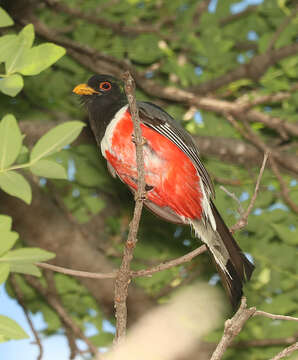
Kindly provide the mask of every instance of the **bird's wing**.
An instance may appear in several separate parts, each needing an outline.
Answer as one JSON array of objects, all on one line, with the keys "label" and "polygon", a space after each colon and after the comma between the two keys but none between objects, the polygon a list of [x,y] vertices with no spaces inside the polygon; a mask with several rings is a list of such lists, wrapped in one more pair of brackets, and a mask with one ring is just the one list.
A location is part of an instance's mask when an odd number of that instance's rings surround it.
[{"label": "bird's wing", "polygon": [[140,121],[160,134],[166,137],[179,147],[190,159],[196,168],[204,186],[206,194],[210,197],[215,198],[215,193],[212,181],[206,169],[202,163],[199,156],[199,151],[197,146],[190,134],[185,131],[169,114],[159,107],[149,102],[138,102]]}]

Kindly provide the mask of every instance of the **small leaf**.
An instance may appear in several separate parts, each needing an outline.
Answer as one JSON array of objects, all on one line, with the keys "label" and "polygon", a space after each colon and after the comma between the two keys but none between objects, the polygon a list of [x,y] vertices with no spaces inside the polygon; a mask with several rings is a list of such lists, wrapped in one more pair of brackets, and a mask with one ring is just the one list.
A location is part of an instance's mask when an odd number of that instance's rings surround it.
[{"label": "small leaf", "polygon": [[18,36],[16,35],[10,34],[12,35],[5,35],[1,37],[0,38],[0,62],[2,62],[7,60],[16,52],[18,48],[19,42]]},{"label": "small leaf", "polygon": [[10,264],[10,271],[13,272],[25,274],[39,277],[41,276],[41,272],[37,266],[33,264],[29,263],[15,263],[17,262]]},{"label": "small leaf", "polygon": [[3,340],[5,341],[13,339],[16,340],[20,339],[29,338],[29,337],[25,331],[13,320],[5,316],[1,315],[0,316],[0,336],[5,339]]},{"label": "small leaf", "polygon": [[51,252],[42,249],[36,248],[21,248],[14,250],[10,251],[6,254],[0,258],[0,262],[7,262],[11,264],[12,265],[15,263],[34,263],[39,262],[46,261],[55,257],[55,254]]},{"label": "small leaf", "polygon": [[53,64],[65,54],[65,50],[63,47],[50,43],[45,43],[34,47],[27,51],[24,55],[22,59],[22,65],[18,67],[17,71],[25,75],[36,75],[49,67]]},{"label": "small leaf", "polygon": [[0,256],[4,254],[12,248],[17,240],[19,236],[17,232],[11,231],[5,231],[0,233]]},{"label": "small leaf", "polygon": [[19,154],[21,150],[22,142],[22,136],[17,122],[14,116],[9,114],[4,116],[0,123],[0,170],[2,170],[13,164]]},{"label": "small leaf", "polygon": [[65,146],[69,144],[78,136],[85,124],[81,122],[77,121],[72,121],[59,125],[52,129],[39,139],[33,148],[31,153],[30,160],[32,164],[45,157],[51,154],[60,150]]},{"label": "small leaf", "polygon": [[24,85],[22,76],[18,74],[14,74],[3,78],[0,78],[0,91],[1,91],[6,95],[8,95],[12,97],[16,96],[22,89]]},{"label": "small leaf", "polygon": [[27,24],[21,31],[18,35],[18,45],[16,51],[14,52],[6,59],[5,64],[6,72],[8,75],[18,71],[19,68],[23,66],[24,58],[24,57],[31,47],[33,43],[34,39],[34,28],[32,24]]},{"label": "small leaf", "polygon": [[39,160],[30,167],[30,169],[35,175],[50,178],[63,179],[67,179],[67,174],[65,168],[60,164],[51,160]]},{"label": "small leaf", "polygon": [[30,204],[31,203],[32,195],[30,184],[28,182],[22,175],[14,171],[8,171],[10,172],[0,173],[0,188],[4,191],[10,195],[15,196],[21,199],[28,204]]},{"label": "small leaf", "polygon": [[6,215],[0,215],[0,233],[5,231],[10,231],[12,224],[12,218],[10,216]]},{"label": "small leaf", "polygon": [[4,283],[7,279],[9,275],[10,271],[10,267],[8,263],[2,263],[4,264],[0,264],[0,284]]},{"label": "small leaf", "polygon": [[271,225],[279,237],[286,243],[290,245],[297,245],[298,243],[298,235],[297,226],[296,228],[293,224],[293,228],[284,224],[280,224],[273,223],[269,224]]},{"label": "small leaf", "polygon": [[10,26],[14,24],[14,21],[12,19],[2,7],[0,7],[0,27],[5,27]]},{"label": "small leaf", "polygon": [[101,332],[97,334],[90,337],[89,338],[89,339],[95,346],[100,347],[105,347],[111,344],[113,340],[114,336],[114,334],[107,332],[105,332],[101,331]]}]

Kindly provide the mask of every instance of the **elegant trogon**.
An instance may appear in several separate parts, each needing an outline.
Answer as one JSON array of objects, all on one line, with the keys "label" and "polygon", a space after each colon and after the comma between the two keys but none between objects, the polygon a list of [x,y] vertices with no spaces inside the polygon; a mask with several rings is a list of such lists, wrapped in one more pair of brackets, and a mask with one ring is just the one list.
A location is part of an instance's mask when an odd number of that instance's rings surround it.
[{"label": "elegant trogon", "polygon": [[[242,286],[245,281],[249,280],[254,268],[253,264],[246,258],[237,244],[213,203],[214,193],[213,185],[206,169],[200,160],[198,147],[192,138],[169,114],[159,107],[149,102],[138,102],[139,113],[142,135],[145,140],[143,146],[146,188],[147,194],[144,203],[146,207],[165,220],[175,223],[191,225],[197,237],[205,243],[215,263],[231,302],[235,306],[239,303],[242,293]],[[107,161],[108,168],[113,177],[117,176],[134,192],[137,188],[137,174],[135,146],[133,140],[133,125],[129,108],[122,82],[109,75],[95,75],[90,78],[87,84],[80,84],[74,88],[73,92],[79,95],[88,109],[90,125],[102,154]]]}]

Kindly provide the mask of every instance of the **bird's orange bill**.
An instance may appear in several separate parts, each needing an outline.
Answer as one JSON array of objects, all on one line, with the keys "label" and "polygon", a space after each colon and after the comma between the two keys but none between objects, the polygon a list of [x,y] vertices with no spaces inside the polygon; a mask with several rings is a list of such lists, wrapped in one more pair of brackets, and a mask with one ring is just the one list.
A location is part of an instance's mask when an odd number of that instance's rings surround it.
[{"label": "bird's orange bill", "polygon": [[73,92],[79,95],[90,95],[94,94],[99,93],[99,92],[90,87],[86,84],[79,84],[72,90]]}]

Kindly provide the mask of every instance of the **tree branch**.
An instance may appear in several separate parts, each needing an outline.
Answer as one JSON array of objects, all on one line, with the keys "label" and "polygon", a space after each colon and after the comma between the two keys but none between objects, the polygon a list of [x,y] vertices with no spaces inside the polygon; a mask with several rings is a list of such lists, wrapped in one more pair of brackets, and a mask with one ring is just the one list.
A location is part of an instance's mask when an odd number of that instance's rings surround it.
[{"label": "tree branch", "polygon": [[205,252],[207,249],[206,245],[203,245],[198,248],[185,255],[180,257],[158,265],[148,269],[136,271],[134,271],[131,273],[133,277],[150,276],[155,273],[161,271],[168,269],[175,266],[183,264],[183,263],[191,261],[193,258]]},{"label": "tree branch", "polygon": [[233,70],[217,78],[207,81],[191,89],[198,94],[205,94],[209,92],[213,92],[222,87],[232,82],[234,82],[243,78],[247,78],[256,81],[264,74],[269,67],[275,64],[284,58],[293,55],[297,54],[298,50],[298,43],[292,43],[294,44],[286,45],[276,50],[271,50],[263,54],[257,55],[251,59],[248,63],[239,66]]},{"label": "tree branch", "polygon": [[273,314],[263,311],[258,310],[252,315],[255,316],[261,316],[269,318],[275,320],[283,320],[294,321],[298,321],[298,318],[290,316],[282,315]]},{"label": "tree branch", "polygon": [[[246,299],[245,297],[242,297],[241,303],[239,308],[235,315],[230,319],[225,322],[224,332],[222,337],[215,350],[210,360],[221,360],[227,348],[231,345],[233,340],[240,332],[245,324],[251,317],[258,316],[262,316],[273,319],[285,320],[298,321],[298,318],[293,317],[289,316],[280,315],[276,315],[261,311],[255,309],[255,307],[247,308]],[[285,349],[275,357],[270,360],[278,360],[288,355],[294,351],[298,349],[298,343],[296,343]],[[241,343],[242,344],[247,342],[241,342],[233,344],[236,347],[241,347]],[[274,339],[271,340],[274,342]]]},{"label": "tree branch", "polygon": [[295,343],[288,347],[283,350],[271,359],[272,360],[279,360],[283,358],[288,356],[293,353],[293,352],[298,350],[298,342]]},{"label": "tree branch", "polygon": [[225,322],[224,331],[223,335],[212,356],[210,360],[221,360],[226,350],[233,340],[240,332],[248,319],[253,316],[253,315],[256,310],[255,308],[247,308],[246,302],[246,298],[244,296],[241,301],[241,304],[238,310],[233,317]]},{"label": "tree branch", "polygon": [[[136,271],[130,271],[130,277],[133,278],[137,277],[150,276],[155,273],[161,271],[177,266],[190,261],[195,257],[205,252],[207,249],[205,245],[203,245],[198,248],[182,256],[177,258],[157,265],[150,268]],[[99,273],[83,271],[75,270],[70,269],[46,263],[36,263],[35,265],[45,269],[64,274],[72,276],[87,278],[92,279],[112,279],[117,277],[117,272],[103,273]]]},{"label": "tree branch", "polygon": [[125,90],[133,123],[134,131],[134,141],[136,148],[136,161],[138,177],[137,180],[137,190],[135,196],[135,205],[133,218],[130,224],[129,229],[128,237],[125,245],[123,257],[121,265],[115,281],[115,293],[114,297],[116,314],[116,332],[115,343],[118,344],[124,340],[126,334],[127,320],[127,310],[126,301],[128,294],[128,287],[131,279],[130,272],[130,263],[133,257],[133,251],[137,242],[137,235],[143,206],[145,187],[145,175],[143,151],[143,141],[138,112],[138,109],[135,97],[135,83],[129,72],[123,73],[123,77],[125,84]]}]

